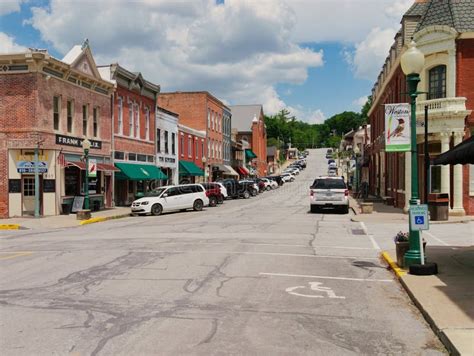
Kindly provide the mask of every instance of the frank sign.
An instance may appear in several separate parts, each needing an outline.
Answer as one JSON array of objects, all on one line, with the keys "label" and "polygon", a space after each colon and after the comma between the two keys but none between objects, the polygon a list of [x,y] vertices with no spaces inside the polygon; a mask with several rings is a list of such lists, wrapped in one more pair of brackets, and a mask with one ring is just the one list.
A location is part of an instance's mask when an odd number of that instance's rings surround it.
[{"label": "frank sign", "polygon": [[401,103],[397,104],[385,104],[385,148],[386,152],[395,152],[410,151],[411,147],[410,112],[410,107],[408,103]]}]

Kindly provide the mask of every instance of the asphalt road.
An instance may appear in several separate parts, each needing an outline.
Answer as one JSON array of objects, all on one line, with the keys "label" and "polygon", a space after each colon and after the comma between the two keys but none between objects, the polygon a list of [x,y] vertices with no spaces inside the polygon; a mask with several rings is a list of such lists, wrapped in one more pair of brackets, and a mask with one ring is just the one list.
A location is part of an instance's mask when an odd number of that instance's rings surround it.
[{"label": "asphalt road", "polygon": [[308,158],[308,167],[294,182],[251,199],[226,201],[222,207],[206,209],[202,212],[173,213],[157,217],[135,217],[64,230],[33,232],[10,232],[0,237],[0,345],[3,355],[160,355],[196,354],[203,355],[292,355],[389,354],[432,355],[445,353],[443,347],[391,274],[380,260],[378,246],[370,235],[366,235],[360,224],[350,221],[350,215],[309,213],[308,188],[314,177],[326,171],[326,161],[322,150],[313,150]]}]

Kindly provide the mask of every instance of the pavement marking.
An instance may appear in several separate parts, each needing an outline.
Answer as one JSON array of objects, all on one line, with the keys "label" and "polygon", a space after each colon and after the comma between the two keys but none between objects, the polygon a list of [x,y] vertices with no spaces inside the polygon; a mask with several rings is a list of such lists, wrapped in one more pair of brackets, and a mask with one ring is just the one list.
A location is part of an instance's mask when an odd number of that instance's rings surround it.
[{"label": "pavement marking", "polygon": [[[343,296],[337,296],[334,292],[330,287],[324,287],[322,286],[322,282],[309,282],[310,287],[309,287],[311,291],[320,292],[326,293],[328,298],[339,299],[345,299],[345,297]],[[294,291],[300,289],[305,289],[308,287],[304,286],[296,286],[294,287],[290,287],[285,290],[288,293],[297,296],[305,297],[310,298],[323,298],[325,297],[321,295],[311,294],[309,295],[296,292]]]},{"label": "pavement marking", "polygon": [[375,249],[379,251],[382,249],[380,247],[374,238],[373,235],[368,235],[369,238],[373,246],[373,249]]},{"label": "pavement marking", "polygon": [[20,229],[20,225],[18,224],[0,224],[0,230],[16,230]]},{"label": "pavement marking", "polygon": [[381,255],[382,255],[383,259],[388,263],[390,267],[394,272],[398,278],[400,278],[406,274],[406,271],[402,269],[393,261],[388,253],[389,252],[384,251]]},{"label": "pavement marking", "polygon": [[[265,243],[255,243],[241,242],[237,241],[234,243],[241,245],[248,245],[265,246],[269,246],[290,247],[308,247],[308,245],[300,244],[287,244]],[[220,245],[225,244],[227,245],[232,243],[230,242],[197,242],[193,241],[177,242],[170,242],[166,241],[161,243],[166,244],[201,244]]]},{"label": "pavement marking", "polygon": [[429,236],[431,238],[432,238],[440,243],[445,246],[450,246],[450,245],[442,240],[435,236],[431,233],[425,230],[424,232],[423,230],[423,234],[425,234]]},{"label": "pavement marking", "polygon": [[[14,258],[18,257],[31,255],[34,252],[28,251],[18,251],[16,252],[0,252],[0,254],[11,254],[8,256],[0,256],[0,260],[5,260]],[[12,254],[14,255],[11,255]]]},{"label": "pavement marking", "polygon": [[275,273],[269,273],[261,272],[258,274],[263,275],[271,276],[284,277],[292,277],[309,278],[320,279],[341,280],[353,281],[366,282],[393,282],[393,280],[391,279],[365,279],[361,278],[341,277],[326,276],[306,275],[295,274]]},{"label": "pavement marking", "polygon": [[321,248],[327,248],[342,249],[346,249],[363,250],[373,250],[373,248],[371,247],[353,247],[337,246],[319,245],[315,245],[312,247],[316,248],[320,247]]},{"label": "pavement marking", "polygon": [[368,230],[364,222],[359,222],[359,223],[365,234],[366,235],[368,235]]}]

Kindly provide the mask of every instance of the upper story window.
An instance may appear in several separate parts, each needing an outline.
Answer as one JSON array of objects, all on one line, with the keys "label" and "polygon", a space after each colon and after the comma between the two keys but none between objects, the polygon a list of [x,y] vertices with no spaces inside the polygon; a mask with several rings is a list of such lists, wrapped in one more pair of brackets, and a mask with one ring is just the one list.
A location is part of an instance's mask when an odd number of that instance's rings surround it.
[{"label": "upper story window", "polygon": [[208,124],[208,128],[212,127],[211,126],[211,112],[209,108],[208,111],[208,119],[207,117]]},{"label": "upper story window", "polygon": [[73,122],[73,104],[72,100],[68,100],[67,103],[67,132],[70,133],[72,132]]},{"label": "upper story window", "polygon": [[93,110],[93,136],[96,137],[98,136],[98,121],[99,111],[97,107],[94,107]]},{"label": "upper story window", "polygon": [[197,138],[195,140],[195,156],[197,160],[199,157],[199,148],[198,144],[199,142]]},{"label": "upper story window", "polygon": [[171,148],[172,155],[175,155],[176,153],[175,147],[176,143],[175,140],[176,142],[176,134],[174,133],[172,133],[172,139],[171,146],[172,150]]},{"label": "upper story window", "polygon": [[134,133],[134,115],[133,104],[131,103],[129,103],[129,136],[132,137],[133,137]]},{"label": "upper story window", "polygon": [[150,126],[150,113],[148,108],[145,108],[145,138],[146,140],[150,140],[149,134]]},{"label": "upper story window", "polygon": [[169,132],[165,130],[164,133],[164,148],[165,154],[168,154],[169,152]]},{"label": "upper story window", "polygon": [[135,106],[135,137],[138,138],[140,137],[140,119],[139,110],[139,106],[137,103]]},{"label": "upper story window", "polygon": [[192,140],[192,138],[189,134],[188,139],[188,157],[192,157],[192,149],[193,145]]},{"label": "upper story window", "polygon": [[59,130],[60,110],[60,97],[58,96],[54,96],[53,99],[53,124],[54,130]]},{"label": "upper story window", "polygon": [[121,136],[123,133],[123,100],[120,96],[118,99],[118,132]]},{"label": "upper story window", "polygon": [[161,151],[161,129],[157,129],[156,132],[156,147],[157,153],[160,153]]},{"label": "upper story window", "polygon": [[446,97],[446,65],[439,65],[429,70],[429,99],[433,99],[444,98]]},{"label": "upper story window", "polygon": [[83,135],[86,136],[87,136],[88,126],[88,107],[87,105],[83,105],[82,108],[82,121]]},{"label": "upper story window", "polygon": [[184,135],[182,135],[180,141],[180,152],[181,156],[184,156]]}]

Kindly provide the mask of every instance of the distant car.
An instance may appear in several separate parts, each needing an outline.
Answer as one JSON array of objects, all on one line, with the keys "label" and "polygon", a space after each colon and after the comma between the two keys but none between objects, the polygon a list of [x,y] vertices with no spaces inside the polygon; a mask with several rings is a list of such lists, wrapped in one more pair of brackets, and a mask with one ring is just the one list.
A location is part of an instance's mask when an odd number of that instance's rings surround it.
[{"label": "distant car", "polygon": [[310,209],[312,213],[317,212],[319,209],[324,207],[337,208],[341,209],[343,213],[347,214],[349,210],[349,197],[348,199],[349,192],[343,178],[339,177],[334,177],[322,176],[317,178],[316,178],[310,188]]},{"label": "distant car", "polygon": [[275,181],[271,180],[267,178],[261,178],[265,185],[265,189],[268,190],[274,189],[278,188],[278,183]]},{"label": "distant car", "polygon": [[240,182],[234,179],[225,179],[220,181],[221,184],[223,184],[227,191],[228,197],[234,199],[241,197],[248,199],[252,194],[256,194],[256,192],[254,193],[255,188],[254,187],[253,182]]},{"label": "distant car", "polygon": [[283,173],[281,176],[282,180],[285,182],[293,182],[295,180],[295,176],[293,174],[289,173]]},{"label": "distant car", "polygon": [[220,188],[221,194],[222,194],[224,199],[227,199],[228,197],[227,189],[225,187],[222,183],[218,182],[215,183],[218,184]]},{"label": "distant car", "polygon": [[209,205],[210,207],[214,207],[218,204],[222,204],[224,200],[224,196],[221,192],[221,187],[216,183],[202,183],[201,185],[205,188],[207,197],[208,197],[209,201]]},{"label": "distant car", "polygon": [[268,176],[264,178],[267,178],[276,182],[277,182],[278,186],[282,186],[284,183],[284,179],[283,181],[282,177],[277,175],[278,176]]},{"label": "distant car", "polygon": [[335,163],[335,160],[333,159],[328,159],[328,163],[327,161],[328,164]]},{"label": "distant car", "polygon": [[336,177],[338,176],[337,172],[338,173],[336,168],[331,168],[329,169],[328,170],[328,176],[331,177]]},{"label": "distant car", "polygon": [[201,211],[203,207],[209,205],[209,200],[203,186],[199,184],[183,184],[181,185],[161,187],[150,192],[144,197],[134,201],[131,206],[131,213],[140,215],[143,214],[151,214],[156,216],[169,211],[192,209],[196,211]]},{"label": "distant car", "polygon": [[328,165],[329,168],[337,168],[337,165],[334,161],[330,163]]}]

